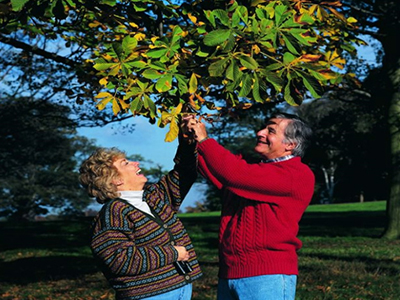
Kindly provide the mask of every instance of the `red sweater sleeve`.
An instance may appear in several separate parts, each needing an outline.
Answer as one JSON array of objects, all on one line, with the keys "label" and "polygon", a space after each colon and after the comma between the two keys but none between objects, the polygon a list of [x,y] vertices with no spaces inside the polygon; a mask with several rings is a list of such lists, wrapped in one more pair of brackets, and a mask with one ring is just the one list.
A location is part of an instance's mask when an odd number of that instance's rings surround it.
[{"label": "red sweater sleeve", "polygon": [[[198,145],[199,161],[200,173],[214,183],[219,188],[224,187],[236,194],[243,197],[250,199],[268,202],[273,202],[278,201],[281,196],[289,196],[293,191],[293,182],[298,183],[299,180],[305,180],[306,187],[311,187],[314,183],[314,178],[312,173],[307,166],[301,163],[299,158],[293,158],[297,163],[287,161],[276,163],[268,163],[250,164],[240,157],[233,154],[220,145],[213,139],[209,139]],[[268,200],[265,196],[268,195]]]}]

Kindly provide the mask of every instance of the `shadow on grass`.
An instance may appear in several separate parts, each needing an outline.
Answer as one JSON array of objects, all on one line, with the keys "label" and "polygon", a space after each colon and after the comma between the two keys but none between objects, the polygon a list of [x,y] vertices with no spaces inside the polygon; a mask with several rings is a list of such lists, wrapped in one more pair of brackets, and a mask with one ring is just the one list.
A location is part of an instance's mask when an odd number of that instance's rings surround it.
[{"label": "shadow on grass", "polygon": [[60,221],[38,222],[0,222],[0,240],[5,242],[0,243],[0,251],[4,251],[8,250],[33,248],[38,249],[45,249],[54,248],[65,249],[73,247],[77,247],[88,246],[90,242],[90,230],[91,218],[86,218],[78,221]]},{"label": "shadow on grass", "polygon": [[381,235],[386,223],[386,215],[384,211],[369,211],[367,212],[353,211],[347,212],[331,212],[327,213],[313,212],[306,212],[300,222],[300,230],[299,234],[305,236],[333,236],[378,237]]},{"label": "shadow on grass", "polygon": [[84,275],[98,272],[99,270],[96,266],[95,260],[91,258],[72,256],[49,256],[47,257],[36,257],[19,259],[9,262],[0,261],[0,282],[5,282],[17,284],[26,284],[38,282],[66,279],[73,279]]}]

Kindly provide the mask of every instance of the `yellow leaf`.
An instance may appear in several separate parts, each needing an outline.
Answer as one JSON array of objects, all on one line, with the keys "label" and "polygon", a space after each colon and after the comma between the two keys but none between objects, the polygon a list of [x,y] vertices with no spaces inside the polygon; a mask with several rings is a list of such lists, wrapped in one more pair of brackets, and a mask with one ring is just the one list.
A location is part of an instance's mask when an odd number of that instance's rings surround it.
[{"label": "yellow leaf", "polygon": [[113,99],[112,104],[112,108],[114,115],[116,115],[120,112],[120,108],[117,102],[117,101],[114,100],[116,99]]},{"label": "yellow leaf", "polygon": [[261,51],[259,47],[257,46],[259,45],[253,45],[252,48],[255,54],[259,54]]},{"label": "yellow leaf", "polygon": [[113,67],[111,67],[109,72],[108,75],[113,76],[117,74],[118,74],[118,73],[120,69],[120,65],[118,64],[114,65]]},{"label": "yellow leaf", "polygon": [[146,37],[146,35],[142,33],[138,33],[133,36],[138,40],[136,41],[141,41],[145,39]]},{"label": "yellow leaf", "polygon": [[331,80],[332,79],[337,78],[338,74],[328,69],[326,70],[322,70],[318,72],[321,75],[327,80]]},{"label": "yellow leaf", "polygon": [[101,92],[94,97],[98,99],[100,98],[112,97],[110,98],[114,97],[108,92]]},{"label": "yellow leaf", "polygon": [[304,54],[306,55],[302,55],[299,59],[299,61],[304,62],[314,62],[318,61],[321,56],[322,55],[316,55],[308,54]]},{"label": "yellow leaf", "polygon": [[173,115],[176,116],[181,112],[183,105],[184,104],[180,102],[176,108],[172,111]]},{"label": "yellow leaf", "polygon": [[165,140],[165,142],[171,142],[175,140],[178,136],[179,132],[179,127],[175,119],[176,118],[173,118],[170,123],[170,129],[166,135]]},{"label": "yellow leaf", "polygon": [[197,20],[197,18],[190,13],[188,13],[188,16],[191,21],[195,24],[196,24]]},{"label": "yellow leaf", "polygon": [[346,60],[339,55],[337,51],[338,50],[332,51],[334,52],[328,51],[326,54],[326,59],[328,63],[340,69],[343,69],[346,62]]},{"label": "yellow leaf", "polygon": [[100,85],[106,86],[108,82],[107,78],[105,77],[99,80]]},{"label": "yellow leaf", "polygon": [[350,23],[356,23],[359,21],[353,17],[349,17],[348,19],[347,17],[347,22]]},{"label": "yellow leaf", "polygon": [[112,98],[108,98],[110,97],[106,98],[100,101],[96,106],[98,110],[103,110],[108,103],[110,102]]},{"label": "yellow leaf", "polygon": [[129,25],[135,28],[139,28],[139,26],[137,24],[133,22],[129,22]]},{"label": "yellow leaf", "polygon": [[168,124],[172,120],[172,116],[173,117],[171,113],[165,111],[161,113],[160,123],[159,121],[159,123],[164,125],[164,126]]},{"label": "yellow leaf", "polygon": [[94,20],[91,24],[90,22],[88,26],[91,28],[94,28],[99,26],[102,24],[96,20]]},{"label": "yellow leaf", "polygon": [[197,91],[198,83],[197,78],[195,73],[192,73],[189,83],[189,93],[191,93],[191,94],[196,92]]},{"label": "yellow leaf", "polygon": [[126,109],[130,107],[130,104],[125,102],[126,101],[124,101],[120,99],[118,99],[118,101],[120,105],[122,108],[122,109]]}]

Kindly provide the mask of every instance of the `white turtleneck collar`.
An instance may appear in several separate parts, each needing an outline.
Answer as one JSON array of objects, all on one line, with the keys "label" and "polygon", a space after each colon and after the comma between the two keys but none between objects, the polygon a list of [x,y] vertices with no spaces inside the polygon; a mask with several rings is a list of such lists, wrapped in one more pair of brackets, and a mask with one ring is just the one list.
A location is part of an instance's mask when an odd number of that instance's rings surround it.
[{"label": "white turtleneck collar", "polygon": [[143,202],[143,190],[139,191],[119,191],[120,195],[120,199],[121,198],[125,200],[130,204],[136,208],[154,217],[148,205],[144,200]]}]

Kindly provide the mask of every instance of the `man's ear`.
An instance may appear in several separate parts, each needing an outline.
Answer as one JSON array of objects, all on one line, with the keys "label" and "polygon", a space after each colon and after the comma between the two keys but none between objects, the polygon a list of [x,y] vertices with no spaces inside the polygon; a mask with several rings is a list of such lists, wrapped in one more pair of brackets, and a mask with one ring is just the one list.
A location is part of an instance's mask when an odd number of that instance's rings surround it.
[{"label": "man's ear", "polygon": [[286,144],[285,145],[285,150],[288,151],[292,152],[295,148],[297,145],[296,143],[291,142]]}]

